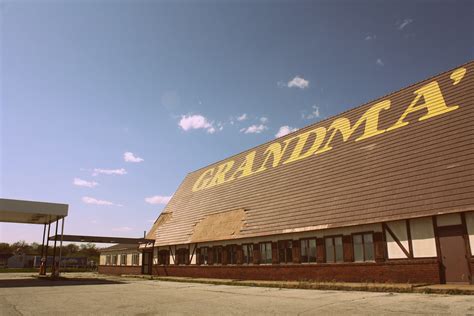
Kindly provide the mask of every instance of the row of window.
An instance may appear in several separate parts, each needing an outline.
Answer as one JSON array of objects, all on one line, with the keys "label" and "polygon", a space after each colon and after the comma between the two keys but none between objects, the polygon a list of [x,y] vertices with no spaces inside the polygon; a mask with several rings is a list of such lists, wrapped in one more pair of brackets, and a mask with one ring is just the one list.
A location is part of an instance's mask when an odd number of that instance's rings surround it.
[{"label": "row of window", "polygon": [[[207,247],[203,247],[199,248],[199,254],[197,258],[198,263],[202,265],[213,264],[223,264],[223,255],[226,255],[226,264],[237,264],[238,248],[236,245],[228,245],[225,253],[222,246],[216,246],[211,249]],[[352,235],[353,254],[353,258],[355,262],[375,261],[373,237],[372,233],[364,233]],[[254,263],[254,251],[258,251],[259,257],[258,264],[271,264],[273,260],[272,242],[264,242],[257,244],[242,244],[241,264],[250,264]],[[321,262],[334,263],[344,262],[344,249],[342,236],[324,237],[324,251],[318,256],[325,254],[324,258],[320,258]],[[316,238],[309,238],[299,240],[300,263],[316,263],[318,258]],[[277,242],[277,259],[279,263],[293,263],[293,247],[294,245],[292,240],[286,240]],[[176,250],[175,259],[177,264],[189,264],[189,249],[182,248]],[[165,265],[169,264],[169,250],[161,250],[158,254],[158,262]]]},{"label": "row of window", "polygon": [[[127,265],[127,260],[128,254],[119,254],[121,255],[115,254],[111,254],[113,255],[106,255],[106,259],[105,264],[108,265],[118,265],[119,257],[120,259],[120,265]],[[132,258],[132,265],[139,265],[139,254],[137,253],[133,253],[135,254],[131,254]]]}]

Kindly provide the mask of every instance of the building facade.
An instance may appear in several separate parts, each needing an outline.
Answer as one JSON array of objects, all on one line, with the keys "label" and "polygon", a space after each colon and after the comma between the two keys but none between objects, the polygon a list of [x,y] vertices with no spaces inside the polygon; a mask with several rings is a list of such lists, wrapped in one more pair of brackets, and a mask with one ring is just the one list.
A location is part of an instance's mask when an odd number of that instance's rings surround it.
[{"label": "building facade", "polygon": [[118,269],[121,274],[142,274],[142,254],[139,250],[137,244],[118,244],[107,248],[100,249],[99,266],[99,272],[107,274],[117,274]]},{"label": "building facade", "polygon": [[[142,247],[144,267],[141,272],[163,275],[222,278],[274,280],[354,281],[443,283],[448,282],[471,283],[474,268],[474,62],[466,64],[381,98],[299,130],[188,174],[146,237],[157,240],[153,248]],[[121,273],[118,268],[106,273]]]}]

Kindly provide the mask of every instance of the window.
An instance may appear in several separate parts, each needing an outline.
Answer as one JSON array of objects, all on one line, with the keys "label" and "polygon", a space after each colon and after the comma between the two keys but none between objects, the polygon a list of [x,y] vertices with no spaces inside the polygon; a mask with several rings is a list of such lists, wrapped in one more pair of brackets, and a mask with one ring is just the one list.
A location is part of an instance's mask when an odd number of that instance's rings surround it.
[{"label": "window", "polygon": [[243,264],[252,264],[253,262],[253,244],[245,244],[242,246],[243,254],[243,259],[242,257]]},{"label": "window", "polygon": [[169,261],[170,255],[168,250],[160,250],[158,253],[158,263],[162,265],[169,265]]},{"label": "window", "polygon": [[127,265],[127,254],[121,254],[120,259],[120,265]]},{"label": "window", "polygon": [[229,245],[231,246],[227,246],[227,264],[236,264],[237,262],[237,246],[235,245]]},{"label": "window", "polygon": [[264,243],[260,243],[260,263],[263,264],[271,264],[272,262],[272,243],[270,242],[266,242]]},{"label": "window", "polygon": [[117,265],[118,261],[118,255],[112,255],[112,265]]},{"label": "window", "polygon": [[111,255],[106,255],[106,263],[104,264],[108,265],[111,265]]},{"label": "window", "polygon": [[343,249],[342,236],[337,236],[339,237],[328,237],[325,239],[326,253],[326,262],[330,263],[339,262],[343,262]]},{"label": "window", "polygon": [[214,253],[214,259],[213,263],[216,264],[222,264],[222,247],[220,246],[218,247],[213,247]]},{"label": "window", "polygon": [[354,258],[354,261],[359,262],[370,261],[374,261],[374,252],[373,237],[372,233],[365,233],[363,234],[357,234],[353,235]]},{"label": "window", "polygon": [[139,255],[138,253],[134,253],[133,255],[132,253],[132,265],[139,265]]},{"label": "window", "polygon": [[181,248],[176,250],[176,254],[177,264],[186,264],[188,263],[189,251],[189,250],[185,248]]},{"label": "window", "polygon": [[209,258],[208,251],[208,247],[202,247],[204,248],[200,248],[200,253],[199,264],[206,265],[208,264]]},{"label": "window", "polygon": [[316,255],[317,251],[316,246],[316,239],[305,239],[301,240],[301,262],[304,263],[312,263],[316,262]]},{"label": "window", "polygon": [[279,241],[278,243],[279,247],[278,251],[279,257],[279,263],[292,263],[293,259],[292,258],[292,240],[288,240],[286,241]]}]

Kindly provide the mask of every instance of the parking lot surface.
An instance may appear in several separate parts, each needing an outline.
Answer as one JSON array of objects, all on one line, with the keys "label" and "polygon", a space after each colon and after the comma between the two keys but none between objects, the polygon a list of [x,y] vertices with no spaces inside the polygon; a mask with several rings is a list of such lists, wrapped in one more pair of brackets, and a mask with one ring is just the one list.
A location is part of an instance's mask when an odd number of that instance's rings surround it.
[{"label": "parking lot surface", "polygon": [[57,281],[37,280],[30,274],[0,274],[0,315],[149,315],[328,315],[399,315],[403,314],[422,315],[474,315],[474,296],[462,295],[452,295],[380,293],[350,291],[328,291],[216,285],[98,276],[93,274],[67,275],[68,279]]}]

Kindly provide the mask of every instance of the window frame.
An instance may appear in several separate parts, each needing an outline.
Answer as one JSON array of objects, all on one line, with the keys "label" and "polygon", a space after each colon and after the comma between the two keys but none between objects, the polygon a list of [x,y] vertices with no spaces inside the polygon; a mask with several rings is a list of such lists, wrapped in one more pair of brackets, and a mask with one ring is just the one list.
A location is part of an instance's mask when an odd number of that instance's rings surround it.
[{"label": "window frame", "polygon": [[[236,244],[229,244],[231,245],[226,245],[227,262],[227,265],[236,265],[237,263],[237,255],[238,251],[237,246]],[[231,251],[234,250],[233,252]],[[231,260],[232,259],[234,260]]]},{"label": "window frame", "polygon": [[111,260],[112,258],[111,265],[117,266],[118,264],[118,255],[116,254],[112,254],[111,257],[112,255]]},{"label": "window frame", "polygon": [[[323,236],[324,242],[324,250],[325,258],[324,262],[328,264],[335,264],[344,263],[344,241],[343,236],[345,235],[339,234],[335,235]],[[332,240],[333,250],[334,261],[332,262],[328,262],[326,241],[327,239],[331,239]],[[337,255],[336,257],[337,252],[336,249],[335,238],[341,238],[342,256],[342,261],[337,261]]]},{"label": "window frame", "polygon": [[127,265],[127,260],[128,254],[123,253],[121,254],[120,255],[120,265],[122,266]]},{"label": "window frame", "polygon": [[[271,241],[265,241],[259,243],[259,253],[260,251],[259,260],[259,264],[266,265],[272,264],[273,255],[272,257],[273,246]],[[263,244],[268,245],[268,244],[270,245],[270,249],[269,254],[270,252],[270,256],[269,260],[266,258],[266,262],[262,262],[262,257],[263,259],[262,252],[262,246]],[[265,248],[266,252],[268,250],[266,246]]]},{"label": "window frame", "polygon": [[[351,236],[352,245],[353,253],[353,262],[357,263],[374,262],[375,262],[375,250],[374,235],[374,231],[363,231],[365,232],[360,232],[352,233]],[[362,241],[363,257],[364,257],[363,261],[355,261],[354,236],[357,235],[361,235],[362,237]],[[365,240],[364,236],[368,234],[372,235],[372,248],[373,258],[372,260],[368,260],[366,259]]]},{"label": "window frame", "polygon": [[[317,239],[319,238],[315,237],[310,237],[306,238],[301,238],[299,239],[300,255],[300,263],[305,264],[316,264],[318,259],[318,251],[317,246],[318,244]],[[308,255],[307,254],[308,259],[307,261],[303,261],[302,259],[303,257],[302,252],[303,248],[302,246],[302,242],[307,241],[309,246],[309,242],[310,240],[314,240],[315,244],[315,250],[314,261],[309,261],[310,256]],[[311,249],[312,248],[308,247],[307,250]]]},{"label": "window frame", "polygon": [[[222,265],[223,263],[223,246],[213,246],[213,252],[212,250],[213,256],[213,265]],[[218,255],[218,251],[216,250],[219,250],[220,258],[220,262],[217,260],[219,256]]]},{"label": "window frame", "polygon": [[[254,253],[254,244],[252,243],[245,243],[247,244],[242,244],[242,264],[247,264],[245,265],[253,264],[254,256],[253,251]],[[247,256],[248,260],[245,260],[244,248],[245,249],[246,249],[248,254]],[[251,249],[251,251],[249,251],[249,246]]]},{"label": "window frame", "polygon": [[108,254],[104,257],[106,257],[105,265],[112,265],[112,255],[110,254]]},{"label": "window frame", "polygon": [[[205,247],[199,247],[199,265],[209,265],[209,247],[207,246],[203,246]],[[203,252],[204,248],[206,250],[205,253],[206,253],[204,257]],[[204,261],[203,258],[206,258],[205,262],[202,261]]]},{"label": "window frame", "polygon": [[[293,262],[293,240],[291,239],[288,239],[284,240],[279,240],[277,243],[278,249],[278,263],[281,264],[292,264]],[[281,259],[281,255],[280,251],[281,251],[283,250],[284,260],[282,263]],[[290,260],[288,260],[288,248],[290,252]],[[286,245],[284,246],[286,247],[281,247],[282,244]],[[290,245],[289,246],[289,247],[286,246]]]}]

